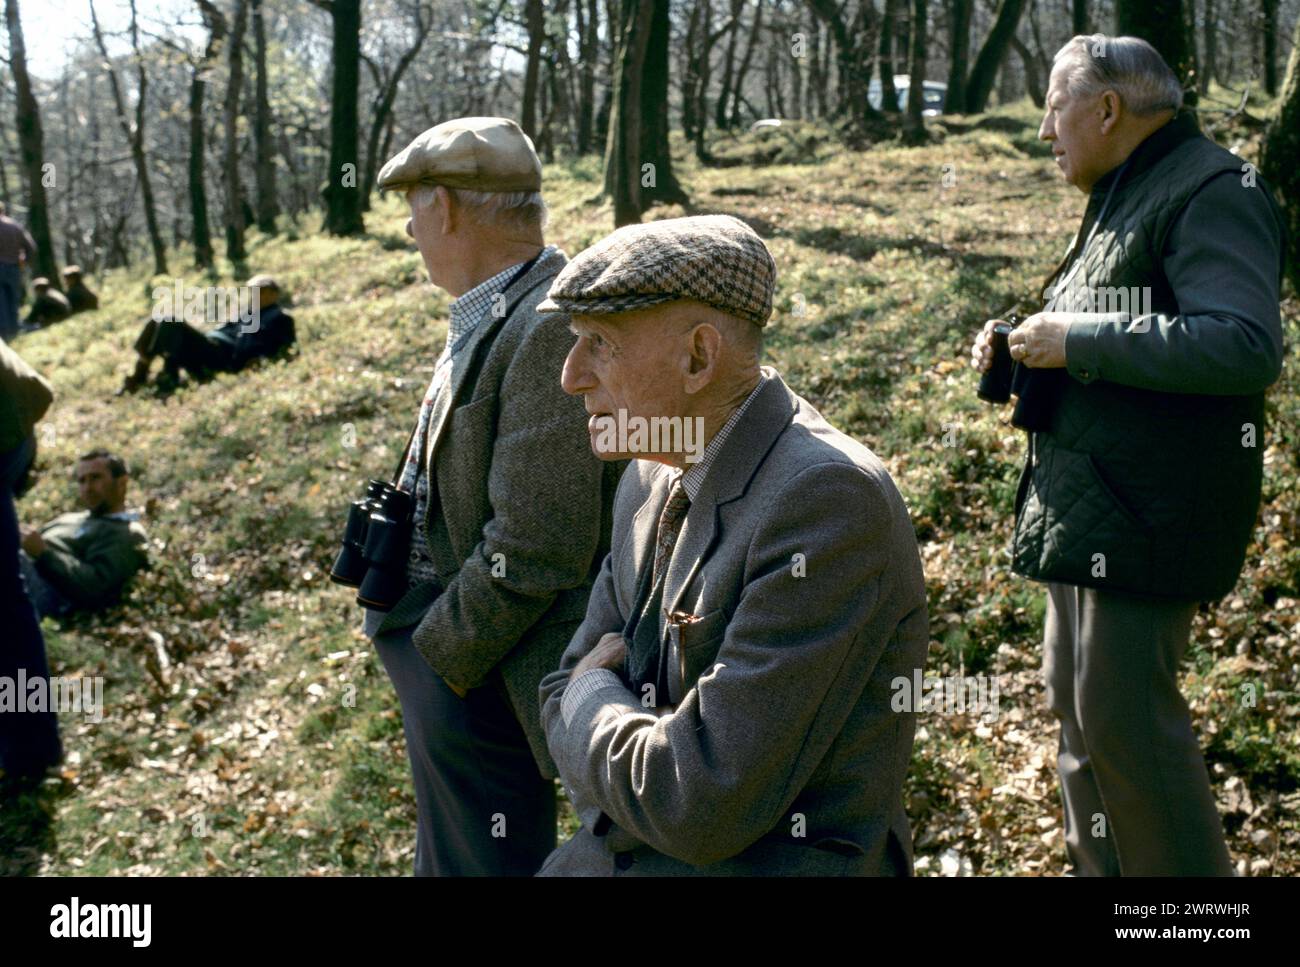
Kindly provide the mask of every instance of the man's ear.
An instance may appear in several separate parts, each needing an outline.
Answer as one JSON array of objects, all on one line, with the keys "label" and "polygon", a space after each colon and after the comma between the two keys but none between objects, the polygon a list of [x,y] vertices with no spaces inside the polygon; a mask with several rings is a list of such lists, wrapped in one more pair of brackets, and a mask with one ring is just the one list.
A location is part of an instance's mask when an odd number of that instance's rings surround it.
[{"label": "man's ear", "polygon": [[443,215],[442,230],[443,235],[454,233],[458,220],[459,213],[450,193],[445,186],[437,185],[436,192],[439,206]]},{"label": "man's ear", "polygon": [[1100,95],[1098,110],[1101,123],[1100,131],[1104,135],[1111,133],[1119,121],[1122,110],[1122,105],[1118,94],[1112,90],[1106,90]]},{"label": "man's ear", "polygon": [[685,388],[687,392],[693,394],[700,391],[712,381],[716,373],[723,349],[723,339],[719,330],[710,323],[704,322],[693,327],[688,336],[687,370],[685,374]]}]

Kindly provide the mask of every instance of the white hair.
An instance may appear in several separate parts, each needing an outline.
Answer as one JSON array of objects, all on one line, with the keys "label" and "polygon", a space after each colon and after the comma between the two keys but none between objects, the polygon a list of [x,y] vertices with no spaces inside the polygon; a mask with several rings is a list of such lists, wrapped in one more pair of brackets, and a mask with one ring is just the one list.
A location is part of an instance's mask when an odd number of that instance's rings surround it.
[{"label": "white hair", "polygon": [[[525,230],[543,230],[548,222],[549,212],[540,191],[487,192],[447,187],[446,191],[468,215],[479,224],[491,224]],[[421,185],[415,189],[410,198],[412,206],[424,207],[432,204],[436,196],[437,185]]]},{"label": "white hair", "polygon": [[1067,89],[1071,97],[1095,96],[1105,90],[1114,90],[1126,110],[1138,115],[1147,116],[1170,110],[1177,111],[1183,104],[1183,90],[1178,78],[1151,44],[1140,38],[1129,36],[1109,37],[1102,34],[1073,36],[1054,56],[1054,65],[1065,63]]}]

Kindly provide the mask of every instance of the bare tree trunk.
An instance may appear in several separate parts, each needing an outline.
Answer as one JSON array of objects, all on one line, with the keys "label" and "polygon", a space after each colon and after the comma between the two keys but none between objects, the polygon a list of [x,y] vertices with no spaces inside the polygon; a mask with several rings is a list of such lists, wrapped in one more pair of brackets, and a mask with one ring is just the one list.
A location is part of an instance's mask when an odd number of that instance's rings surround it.
[{"label": "bare tree trunk", "polygon": [[223,116],[225,141],[223,165],[226,191],[225,217],[227,258],[239,272],[247,256],[244,236],[246,227],[240,178],[238,129],[239,105],[242,86],[242,56],[243,40],[248,18],[247,0],[235,0],[228,52],[229,79],[225,96]]},{"label": "bare tree trunk", "polygon": [[806,0],[812,12],[826,24],[835,43],[840,84],[838,114],[849,113],[855,127],[861,133],[880,127],[883,117],[870,103],[868,94],[872,63],[871,53],[875,50],[878,40],[876,33],[880,25],[873,5],[870,1],[860,3],[854,20],[851,25],[844,20],[836,0]]},{"label": "bare tree trunk", "polygon": [[34,96],[27,68],[25,43],[21,24],[18,0],[6,0],[6,17],[10,46],[10,64],[15,83],[16,105],[16,124],[20,145],[21,161],[28,188],[28,228],[36,245],[34,273],[48,278],[52,288],[62,289],[50,230],[49,213],[43,178],[43,138],[38,105]]},{"label": "bare tree trunk", "polygon": [[[784,45],[790,59],[789,64],[791,91],[791,117],[795,120],[802,120],[804,97],[803,56],[796,55],[792,44]],[[806,52],[806,34],[802,20],[802,16],[796,16],[796,32],[804,35],[804,47]]]},{"label": "bare tree trunk", "polygon": [[225,18],[210,0],[196,0],[208,31],[208,39],[202,59],[193,68],[189,95],[189,134],[188,181],[191,211],[192,235],[196,266],[210,269],[216,264],[211,240],[204,175],[205,165],[205,145],[204,104],[208,75],[216,61],[226,33]]},{"label": "bare tree trunk", "polygon": [[651,24],[654,14],[654,0],[620,0],[620,30],[614,65],[614,80],[605,163],[605,191],[613,198],[615,227],[639,222],[642,211],[640,192],[641,171],[639,158],[643,120],[641,115],[643,99],[641,90]]},{"label": "bare tree trunk", "polygon": [[544,12],[542,0],[526,0],[525,11],[525,21],[528,34],[528,44],[526,58],[521,109],[521,127],[528,136],[535,139],[537,135],[537,105],[542,43],[544,39]]},{"label": "bare tree trunk", "polygon": [[[359,235],[364,231],[361,202],[363,191],[357,183],[358,141],[358,110],[357,97],[359,84],[361,9],[360,0],[333,0],[324,6],[332,15],[332,56],[333,70],[330,133],[330,158],[325,191],[326,213],[322,229],[337,236]],[[325,0],[315,0],[320,6]]]},{"label": "bare tree trunk", "polygon": [[433,22],[432,8],[426,12],[418,0],[411,6],[415,35],[412,45],[403,52],[391,74],[386,80],[382,79],[371,61],[365,61],[371,66],[378,94],[371,112],[371,121],[366,143],[366,150],[361,189],[361,211],[369,211],[371,193],[374,189],[380,157],[388,152],[380,152],[380,140],[390,120],[401,79],[418,55],[431,30]]},{"label": "bare tree trunk", "polygon": [[745,0],[731,0],[730,9],[729,36],[723,62],[723,70],[721,87],[716,104],[715,117],[715,126],[721,130],[727,129],[729,125],[728,107],[731,99],[736,50],[740,31],[740,19]]},{"label": "bare tree trunk", "polygon": [[1088,4],[1088,0],[1073,0],[1071,7],[1072,14],[1071,25],[1073,35],[1081,35],[1091,33]]},{"label": "bare tree trunk", "polygon": [[276,219],[279,213],[276,194],[276,175],[270,130],[271,122],[268,92],[266,35],[263,17],[262,0],[251,0],[252,6],[251,12],[255,42],[256,87],[255,92],[255,121],[254,130],[256,158],[257,224],[262,233],[273,234],[276,230]]},{"label": "bare tree trunk", "polygon": [[895,113],[898,109],[898,99],[894,76],[896,72],[893,44],[897,20],[897,7],[899,0],[886,0],[881,29],[879,47],[879,72],[881,84],[881,111]]},{"label": "bare tree trunk", "polygon": [[668,99],[669,77],[669,0],[646,0],[652,8],[640,87],[641,108],[640,164],[653,164],[651,184],[641,181],[639,203],[642,213],[653,204],[685,203],[689,200],[673,171],[669,142],[669,108]]},{"label": "bare tree trunk", "polygon": [[982,113],[985,109],[996,78],[996,74],[1004,59],[1024,8],[1025,0],[1001,0],[996,18],[987,38],[980,50],[967,82],[966,99],[966,113]]},{"label": "bare tree trunk", "polygon": [[1033,54],[1017,36],[1013,35],[1011,45],[1020,58],[1024,69],[1026,87],[1032,101],[1037,108],[1043,108],[1045,104],[1045,91],[1042,86],[1037,63]]},{"label": "bare tree trunk", "polygon": [[966,89],[970,46],[973,0],[950,0],[950,65],[945,98],[945,111],[949,113],[961,113],[965,111],[967,98]]},{"label": "bare tree trunk", "polygon": [[822,24],[814,17],[810,31],[809,59],[810,59],[808,102],[807,114],[811,117],[824,118],[827,114],[827,74],[822,65],[822,51],[823,29]]},{"label": "bare tree trunk", "polygon": [[1202,31],[1202,39],[1204,51],[1203,68],[1199,78],[1199,91],[1203,95],[1207,92],[1210,81],[1218,76],[1218,69],[1217,46],[1218,34],[1217,13],[1214,0],[1205,0],[1204,17],[1204,23]]},{"label": "bare tree trunk", "polygon": [[134,128],[129,117],[120,84],[107,52],[92,0],[90,7],[94,37],[103,58],[105,70],[108,75],[120,125],[127,140],[141,189],[145,218],[154,258],[154,273],[162,275],[167,273],[165,246],[158,220],[144,146],[144,123],[147,93],[147,77],[138,42],[138,32],[135,2],[131,0],[130,7],[131,13],[130,30],[135,61],[137,65],[137,99]]},{"label": "bare tree trunk", "polygon": [[1266,93],[1273,97],[1277,94],[1278,86],[1277,59],[1278,0],[1261,0],[1263,77],[1263,83]]},{"label": "bare tree trunk", "polygon": [[909,81],[907,107],[904,125],[904,139],[910,143],[923,143],[926,139],[923,114],[924,106],[924,82],[926,74],[927,48],[927,0],[913,0],[911,15],[911,32],[909,66]]},{"label": "bare tree trunk", "polygon": [[599,6],[596,0],[587,0],[587,15],[585,23],[583,17],[583,0],[575,0],[579,41],[580,64],[577,151],[584,156],[592,150],[594,141],[595,75],[599,44]]},{"label": "bare tree trunk", "polygon": [[761,34],[763,21],[764,0],[754,0],[755,12],[748,41],[744,53],[736,71],[730,115],[730,126],[734,129],[739,125],[740,103],[743,92],[745,79],[749,70],[758,38]]},{"label": "bare tree trunk", "polygon": [[1287,270],[1293,290],[1300,291],[1300,167],[1295,163],[1300,154],[1300,22],[1297,22],[1293,36],[1293,43],[1277,112],[1266,133],[1261,156],[1261,171],[1277,193],[1278,200],[1284,208],[1288,229],[1288,247]]}]

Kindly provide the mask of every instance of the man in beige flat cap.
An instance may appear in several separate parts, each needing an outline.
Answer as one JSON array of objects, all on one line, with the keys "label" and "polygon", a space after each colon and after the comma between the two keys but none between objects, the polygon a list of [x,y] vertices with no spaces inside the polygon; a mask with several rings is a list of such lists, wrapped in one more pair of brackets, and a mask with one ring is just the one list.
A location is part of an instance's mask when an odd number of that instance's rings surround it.
[{"label": "man in beige flat cap", "polygon": [[445,349],[437,362],[394,484],[413,496],[414,514],[403,596],[368,610],[365,622],[400,700],[417,802],[416,875],[532,875],[557,841],[555,773],[540,728],[537,688],[543,674],[553,669],[584,614],[590,589],[610,541],[610,508],[621,465],[601,464],[587,446],[585,412],[560,386],[559,377],[570,340],[564,318],[538,315],[536,307],[567,258],[542,238],[547,211],[540,193],[541,167],[531,143],[514,122],[496,118],[461,118],[428,129],[381,169],[378,186],[405,192],[412,213],[406,229],[419,248],[431,281],[452,296]]},{"label": "man in beige flat cap", "polygon": [[556,670],[542,681],[543,720],[551,753],[584,825],[547,860],[542,875],[910,874],[911,839],[901,791],[913,744],[914,707],[896,691],[921,673],[928,637],[926,594],[916,539],[904,502],[877,456],[831,426],[772,369],[760,366],[764,327],[771,312],[776,268],[760,237],[734,217],[706,215],[622,228],[577,257],[557,278],[540,310],[569,312],[577,339],[565,362],[563,388],[585,400],[593,449],[604,459],[634,457],[615,498],[613,546],[592,593],[586,616]]}]

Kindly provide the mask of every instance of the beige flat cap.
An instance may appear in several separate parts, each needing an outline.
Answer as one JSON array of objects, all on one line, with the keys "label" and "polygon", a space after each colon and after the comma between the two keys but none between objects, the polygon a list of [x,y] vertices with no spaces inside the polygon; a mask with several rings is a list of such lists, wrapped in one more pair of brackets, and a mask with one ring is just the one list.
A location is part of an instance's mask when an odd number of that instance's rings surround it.
[{"label": "beige flat cap", "polygon": [[468,117],[447,121],[425,131],[385,164],[378,175],[377,184],[381,191],[433,184],[468,190],[497,192],[518,191],[539,191],[541,187],[541,164],[531,141],[514,121],[502,118]]},{"label": "beige flat cap", "polygon": [[246,281],[245,286],[251,288],[267,288],[279,292],[280,288],[274,278],[269,275],[263,274],[257,274]]},{"label": "beige flat cap", "polygon": [[61,274],[65,277],[75,276],[79,276],[83,273],[79,265],[68,265],[63,269]]},{"label": "beige flat cap", "polygon": [[708,215],[663,220],[622,227],[573,258],[556,278],[536,311],[587,314],[605,314],[625,312],[683,299],[692,299],[764,327],[772,311],[776,272],[775,262],[761,238],[748,225],[730,215]]}]

